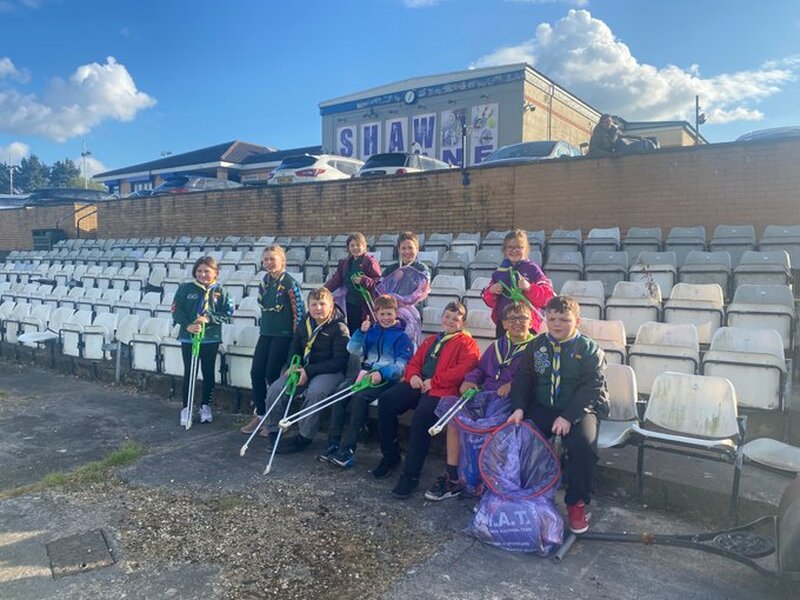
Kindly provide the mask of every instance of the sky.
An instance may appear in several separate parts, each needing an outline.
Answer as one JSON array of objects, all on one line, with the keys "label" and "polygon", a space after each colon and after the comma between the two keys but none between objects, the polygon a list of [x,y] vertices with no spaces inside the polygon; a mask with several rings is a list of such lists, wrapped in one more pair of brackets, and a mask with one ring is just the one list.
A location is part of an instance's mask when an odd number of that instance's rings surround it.
[{"label": "sky", "polygon": [[34,153],[47,164],[69,157],[81,166],[81,151],[86,148],[89,175],[236,139],[281,149],[320,144],[319,102],[408,78],[525,61],[599,110],[631,120],[694,120],[694,98],[697,93],[709,121],[700,131],[711,142],[731,141],[747,131],[800,124],[800,1],[770,0],[761,3],[739,0],[294,0],[290,2],[255,0],[0,0],[0,161],[13,163]]}]

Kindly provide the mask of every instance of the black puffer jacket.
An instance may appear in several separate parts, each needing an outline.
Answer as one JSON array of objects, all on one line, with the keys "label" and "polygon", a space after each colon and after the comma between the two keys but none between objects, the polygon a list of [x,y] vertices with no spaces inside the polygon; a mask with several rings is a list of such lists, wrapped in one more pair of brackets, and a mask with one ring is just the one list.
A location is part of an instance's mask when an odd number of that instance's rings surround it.
[{"label": "black puffer jacket", "polygon": [[288,355],[290,360],[296,354],[303,358],[303,363],[306,373],[310,379],[320,374],[345,372],[350,357],[346,347],[349,340],[349,334],[343,313],[335,306],[333,318],[323,325],[317,334],[305,358],[304,352],[311,336],[316,328],[316,323],[308,314],[302,324],[296,328],[290,346]]}]

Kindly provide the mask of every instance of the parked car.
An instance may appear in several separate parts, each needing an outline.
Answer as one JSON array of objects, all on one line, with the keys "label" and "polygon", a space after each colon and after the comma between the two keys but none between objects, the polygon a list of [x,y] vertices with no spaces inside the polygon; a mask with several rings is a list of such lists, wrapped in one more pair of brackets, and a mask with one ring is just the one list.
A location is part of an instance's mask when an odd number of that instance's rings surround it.
[{"label": "parked car", "polygon": [[273,170],[267,181],[268,185],[291,184],[305,182],[347,179],[353,177],[364,163],[360,160],[341,156],[324,154],[316,155],[304,154],[287,157]]},{"label": "parked car", "polygon": [[43,188],[30,193],[25,202],[25,206],[39,206],[65,204],[77,202],[87,202],[91,203],[102,201],[107,194],[107,192],[101,190],[78,188]]},{"label": "parked car", "polygon": [[175,176],[167,179],[160,185],[155,188],[151,191],[151,195],[168,194],[177,194],[204,191],[214,191],[231,189],[243,187],[240,183],[232,181],[216,179],[217,178],[194,176]]},{"label": "parked car", "polygon": [[147,197],[152,195],[152,190],[145,189],[141,190],[134,191],[122,197],[126,198],[138,198]]},{"label": "parked car", "polygon": [[800,126],[788,126],[754,131],[743,135],[736,139],[737,142],[744,141],[778,141],[788,139],[796,139],[800,138]]},{"label": "parked car", "polygon": [[451,169],[451,165],[441,160],[418,154],[394,152],[376,154],[368,158],[366,162],[357,173],[355,177],[371,177],[387,175],[399,175],[427,171]]},{"label": "parked car", "polygon": [[559,158],[580,157],[581,153],[579,149],[565,141],[529,141],[501,147],[484,159],[478,166],[500,164],[508,164],[534,162]]}]

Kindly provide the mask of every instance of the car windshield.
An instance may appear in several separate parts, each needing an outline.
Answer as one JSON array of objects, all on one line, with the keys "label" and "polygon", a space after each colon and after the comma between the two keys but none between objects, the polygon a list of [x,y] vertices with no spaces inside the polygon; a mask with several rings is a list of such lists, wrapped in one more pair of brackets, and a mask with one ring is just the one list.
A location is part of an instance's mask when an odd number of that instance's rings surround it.
[{"label": "car windshield", "polygon": [[528,157],[545,157],[551,154],[556,143],[552,141],[543,141],[541,142],[535,142],[520,144],[516,144],[499,149],[486,158],[484,162],[492,160]]},{"label": "car windshield", "polygon": [[370,168],[393,167],[401,167],[405,166],[407,156],[403,153],[383,153],[372,156],[368,159],[363,168],[366,169]]},{"label": "car windshield", "polygon": [[317,160],[317,158],[313,156],[296,156],[294,157],[289,157],[283,160],[276,168],[276,170],[283,169],[297,169],[312,166]]}]

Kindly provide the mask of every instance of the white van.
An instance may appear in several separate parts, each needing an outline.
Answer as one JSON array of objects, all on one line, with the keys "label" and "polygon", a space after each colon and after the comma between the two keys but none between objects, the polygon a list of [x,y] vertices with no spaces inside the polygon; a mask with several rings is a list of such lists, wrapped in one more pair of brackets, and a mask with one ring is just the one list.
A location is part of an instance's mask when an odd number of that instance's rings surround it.
[{"label": "white van", "polygon": [[387,175],[398,175],[428,171],[452,169],[450,164],[437,159],[418,154],[394,152],[396,153],[384,153],[376,154],[368,158],[355,177],[373,177]]}]

